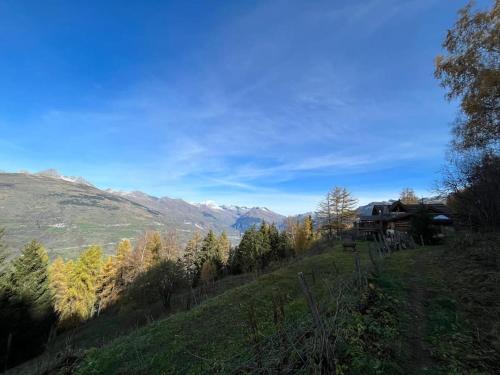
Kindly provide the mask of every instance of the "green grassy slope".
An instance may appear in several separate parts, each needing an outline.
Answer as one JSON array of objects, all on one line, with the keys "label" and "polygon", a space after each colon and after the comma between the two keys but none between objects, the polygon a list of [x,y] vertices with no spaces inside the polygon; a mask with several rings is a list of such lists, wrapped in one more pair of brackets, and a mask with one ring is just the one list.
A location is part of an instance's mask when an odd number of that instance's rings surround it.
[{"label": "green grassy slope", "polygon": [[[272,302],[275,296],[285,294],[287,301],[285,308],[288,321],[310,319],[306,303],[301,293],[297,279],[297,272],[311,273],[313,269],[317,275],[333,272],[333,261],[339,271],[344,273],[353,270],[353,254],[338,250],[311,257],[269,274],[261,276],[258,280],[234,289],[207,301],[191,311],[179,313],[140,329],[127,336],[119,338],[103,348],[90,352],[79,370],[80,374],[122,374],[205,373],[219,362],[223,368],[224,363],[240,355],[249,345],[248,323],[248,305],[254,305],[259,328],[259,334],[264,336],[274,331]],[[326,292],[324,285],[319,281],[311,287],[317,297]],[[368,261],[364,255],[363,262]]]},{"label": "green grassy slope", "polygon": [[[500,355],[499,337],[489,336],[480,328],[486,326],[490,331],[498,326],[498,318],[491,315],[500,308],[500,295],[488,300],[487,309],[490,313],[476,314],[481,305],[478,300],[484,299],[489,290],[483,287],[477,289],[478,283],[482,283],[492,274],[483,267],[477,267],[474,260],[463,258],[453,246],[440,246],[400,252],[384,260],[383,271],[377,279],[378,285],[383,292],[399,301],[398,319],[401,348],[397,360],[407,374],[496,374],[500,369],[499,365]],[[473,282],[470,275],[475,273],[479,278]],[[461,285],[463,278],[468,278],[467,286]],[[498,283],[492,283],[493,287],[498,291]],[[497,279],[500,274],[498,267],[495,272]],[[460,273],[456,272],[456,268],[460,269]],[[460,301],[468,301],[468,305]],[[479,258],[484,258],[484,252]]]},{"label": "green grassy slope", "polygon": [[[240,286],[229,283],[227,291],[202,303],[189,311],[181,311],[86,351],[82,361],[77,364],[76,374],[192,374],[221,373],[256,373],[249,365],[258,362],[257,354],[262,355],[264,361],[273,360],[274,350],[278,353],[284,337],[276,323],[276,301],[283,300],[288,332],[287,355],[296,359],[304,355],[311,330],[300,330],[302,326],[312,327],[312,319],[297,279],[297,272],[303,271],[314,295],[320,303],[320,311],[326,322],[332,321],[331,310],[322,303],[331,299],[331,288],[342,278],[352,275],[354,268],[354,255],[350,252],[344,252],[337,246],[317,255],[306,257]],[[369,285],[357,296],[352,309],[338,323],[342,328],[344,337],[337,343],[336,354],[338,370],[343,374],[494,374],[498,369],[498,351],[476,336],[478,332],[469,309],[460,302],[463,288],[456,288],[457,276],[450,277],[450,269],[456,266],[456,259],[450,260],[444,246],[399,251],[379,262],[379,274],[369,279]],[[360,243],[362,266],[370,265],[365,243]],[[89,328],[95,336],[97,329],[105,333],[107,324],[104,320]],[[265,352],[255,353],[255,341]],[[306,332],[306,336],[293,335]],[[302,370],[293,373],[308,373]]]}]

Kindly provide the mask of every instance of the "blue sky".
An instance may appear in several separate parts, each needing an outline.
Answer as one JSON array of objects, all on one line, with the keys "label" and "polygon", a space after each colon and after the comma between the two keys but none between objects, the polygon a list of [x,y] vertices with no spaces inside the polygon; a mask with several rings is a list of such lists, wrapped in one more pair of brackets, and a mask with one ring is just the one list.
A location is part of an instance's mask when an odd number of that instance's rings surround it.
[{"label": "blue sky", "polygon": [[440,51],[441,42],[465,1],[454,0],[206,1],[42,1],[0,0],[0,169],[10,171],[55,168],[67,175],[80,175],[102,188],[141,190],[154,195],[181,198],[190,201],[214,200],[218,203],[265,206],[287,215],[315,209],[324,193],[334,185],[345,186],[363,203],[397,196],[402,187],[411,186],[420,194],[430,194],[442,165],[456,106],[444,101],[444,92],[433,77],[433,59]]}]

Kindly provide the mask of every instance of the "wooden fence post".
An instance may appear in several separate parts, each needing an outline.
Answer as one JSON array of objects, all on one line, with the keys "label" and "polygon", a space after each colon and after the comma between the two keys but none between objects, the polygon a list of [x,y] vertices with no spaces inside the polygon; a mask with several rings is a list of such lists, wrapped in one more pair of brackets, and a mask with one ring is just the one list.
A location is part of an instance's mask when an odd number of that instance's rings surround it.
[{"label": "wooden fence post", "polygon": [[371,242],[368,246],[368,249],[370,260],[373,266],[375,273],[377,274],[379,273],[378,266],[375,260],[373,254],[373,250]]},{"label": "wooden fence post", "polygon": [[299,282],[307,302],[316,327],[324,336],[325,332],[325,329],[321,318],[319,312],[317,304],[311,292],[304,276],[303,272],[299,272],[298,275]]},{"label": "wooden fence post", "polygon": [[362,281],[361,270],[360,261],[359,252],[356,252],[355,255],[355,269],[357,281],[357,287],[360,289],[362,286]]}]

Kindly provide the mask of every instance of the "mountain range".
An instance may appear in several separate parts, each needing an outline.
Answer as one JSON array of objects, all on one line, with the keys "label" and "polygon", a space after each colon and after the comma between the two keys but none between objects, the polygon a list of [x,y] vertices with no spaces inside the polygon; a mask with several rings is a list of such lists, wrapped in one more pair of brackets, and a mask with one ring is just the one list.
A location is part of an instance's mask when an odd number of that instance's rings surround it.
[{"label": "mountain range", "polygon": [[219,206],[214,202],[190,203],[183,200],[164,197],[158,198],[139,191],[129,192],[99,189],[81,177],[64,176],[52,169],[37,173],[0,173],[0,226],[6,229],[5,241],[12,255],[18,253],[24,244],[34,239],[43,243],[52,258],[58,255],[68,258],[76,257],[89,244],[100,244],[106,253],[112,253],[117,242],[123,238],[136,239],[146,230],[175,231],[180,242],[185,242],[197,231],[203,233],[211,229],[218,233],[225,231],[233,243],[238,243],[242,232],[254,224],[258,224],[263,220],[281,225],[285,217],[264,207]]}]

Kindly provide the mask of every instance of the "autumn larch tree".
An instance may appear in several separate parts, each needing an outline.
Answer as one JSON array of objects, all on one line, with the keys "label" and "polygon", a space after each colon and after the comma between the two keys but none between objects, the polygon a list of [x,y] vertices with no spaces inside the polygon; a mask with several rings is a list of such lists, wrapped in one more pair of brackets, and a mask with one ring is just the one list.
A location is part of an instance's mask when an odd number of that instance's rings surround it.
[{"label": "autumn larch tree", "polygon": [[76,319],[85,320],[93,316],[96,311],[98,280],[101,271],[102,261],[102,249],[98,246],[91,246],[82,253],[77,261],[74,263],[69,282],[68,295],[69,308],[71,313]]},{"label": "autumn larch tree", "polygon": [[336,187],[329,192],[328,192],[324,200],[320,204],[317,216],[320,221],[322,230],[328,232],[328,238],[332,238],[334,233],[341,237],[343,232],[355,216],[355,209],[358,201],[351,194],[346,188]]},{"label": "autumn larch tree", "polygon": [[399,200],[404,204],[417,204],[419,201],[419,199],[414,192],[415,191],[411,188],[405,188],[401,191]]},{"label": "autumn larch tree", "polygon": [[333,193],[336,191],[328,191],[323,201],[320,202],[318,210],[316,214],[319,220],[322,231],[326,232],[329,239],[332,239],[334,234],[335,210],[335,205]]},{"label": "autumn larch tree", "polygon": [[456,121],[454,146],[460,150],[483,149],[496,146],[498,151],[500,139],[500,0],[495,0],[491,9],[482,11],[473,12],[473,3],[469,4],[459,11],[459,17],[453,28],[449,30],[443,44],[447,54],[436,58],[435,77],[440,80],[443,87],[448,89],[447,98],[450,100],[459,99],[461,108],[461,114]]},{"label": "autumn larch tree", "polygon": [[231,247],[231,243],[225,231],[223,231],[220,235],[218,239],[218,245],[221,258],[223,264],[227,264]]}]

